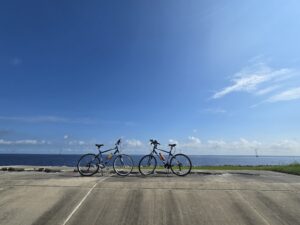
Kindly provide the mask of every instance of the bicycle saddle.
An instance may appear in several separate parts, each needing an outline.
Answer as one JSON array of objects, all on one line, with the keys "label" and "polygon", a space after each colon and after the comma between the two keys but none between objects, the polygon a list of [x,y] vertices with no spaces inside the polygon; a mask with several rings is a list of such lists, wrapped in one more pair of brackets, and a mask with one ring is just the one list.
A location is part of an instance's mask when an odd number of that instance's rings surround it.
[{"label": "bicycle saddle", "polygon": [[99,147],[104,146],[104,144],[95,144],[96,147],[101,148]]},{"label": "bicycle saddle", "polygon": [[175,147],[177,145],[175,144],[169,144],[170,147]]}]

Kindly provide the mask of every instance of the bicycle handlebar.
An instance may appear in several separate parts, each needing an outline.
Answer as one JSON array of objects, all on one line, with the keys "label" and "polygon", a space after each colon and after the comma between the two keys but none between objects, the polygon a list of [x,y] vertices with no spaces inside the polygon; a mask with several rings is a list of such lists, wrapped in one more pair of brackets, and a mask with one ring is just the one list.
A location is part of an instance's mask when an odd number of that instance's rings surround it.
[{"label": "bicycle handlebar", "polygon": [[156,140],[150,139],[150,143],[153,145],[160,145],[160,143]]},{"label": "bicycle handlebar", "polygon": [[115,145],[120,145],[121,141],[121,139],[118,139]]}]

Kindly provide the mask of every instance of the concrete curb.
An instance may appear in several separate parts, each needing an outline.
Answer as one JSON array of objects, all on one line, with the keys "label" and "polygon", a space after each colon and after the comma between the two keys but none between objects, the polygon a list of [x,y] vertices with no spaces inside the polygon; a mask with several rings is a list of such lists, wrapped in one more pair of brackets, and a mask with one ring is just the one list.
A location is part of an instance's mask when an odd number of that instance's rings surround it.
[{"label": "concrete curb", "polygon": [[63,170],[55,168],[41,167],[21,167],[17,166],[15,167],[0,167],[0,171],[13,172],[40,172],[53,173],[64,172]]}]

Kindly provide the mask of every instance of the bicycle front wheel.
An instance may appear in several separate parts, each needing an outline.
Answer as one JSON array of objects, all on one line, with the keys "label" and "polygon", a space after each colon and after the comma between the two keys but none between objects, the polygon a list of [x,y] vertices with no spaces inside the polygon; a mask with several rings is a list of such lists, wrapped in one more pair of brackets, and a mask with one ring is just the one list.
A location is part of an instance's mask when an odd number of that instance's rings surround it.
[{"label": "bicycle front wheel", "polygon": [[142,157],[139,163],[139,172],[143,175],[148,175],[153,174],[155,169],[157,165],[157,162],[156,158],[152,155],[147,155],[143,157]]},{"label": "bicycle front wheel", "polygon": [[173,173],[179,176],[184,176],[190,173],[191,169],[192,169],[192,165],[191,161],[187,155],[181,154],[176,154],[171,158],[170,163],[171,169]]},{"label": "bicycle front wheel", "polygon": [[121,154],[114,159],[113,166],[113,168],[116,173],[121,176],[126,176],[130,174],[132,172],[133,168],[133,162],[132,158],[129,155]]},{"label": "bicycle front wheel", "polygon": [[84,154],[79,160],[77,166],[78,172],[83,176],[91,176],[98,172],[99,166],[99,162],[100,164],[99,158],[94,154]]}]

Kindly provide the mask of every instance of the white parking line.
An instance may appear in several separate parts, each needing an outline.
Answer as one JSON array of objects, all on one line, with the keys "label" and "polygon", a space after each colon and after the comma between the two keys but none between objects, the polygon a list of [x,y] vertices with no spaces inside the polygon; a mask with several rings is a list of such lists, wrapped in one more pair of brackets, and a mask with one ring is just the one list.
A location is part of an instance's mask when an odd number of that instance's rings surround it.
[{"label": "white parking line", "polygon": [[74,214],[79,208],[89,195],[94,188],[95,188],[98,183],[102,182],[112,176],[111,174],[111,176],[103,178],[104,179],[100,180],[94,184],[84,197],[82,199],[73,210],[66,219],[62,225],[66,225],[67,223]]}]

